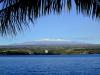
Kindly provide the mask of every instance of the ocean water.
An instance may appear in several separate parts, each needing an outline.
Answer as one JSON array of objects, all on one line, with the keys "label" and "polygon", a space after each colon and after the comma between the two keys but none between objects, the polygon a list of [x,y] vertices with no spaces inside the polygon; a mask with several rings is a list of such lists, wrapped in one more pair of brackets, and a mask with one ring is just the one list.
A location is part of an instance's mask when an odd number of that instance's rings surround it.
[{"label": "ocean water", "polygon": [[100,75],[100,55],[95,55],[96,54],[92,55],[52,55],[54,56],[47,55],[31,56],[0,56],[0,75]]}]

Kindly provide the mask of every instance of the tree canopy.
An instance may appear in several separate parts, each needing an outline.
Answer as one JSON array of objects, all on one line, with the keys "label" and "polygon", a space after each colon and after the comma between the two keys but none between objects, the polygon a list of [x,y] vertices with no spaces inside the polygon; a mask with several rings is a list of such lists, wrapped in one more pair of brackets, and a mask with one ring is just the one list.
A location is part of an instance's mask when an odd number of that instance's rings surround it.
[{"label": "tree canopy", "polygon": [[[59,14],[64,8],[66,8],[70,11],[73,5],[72,4],[72,0],[0,0],[0,5],[2,6],[0,10],[0,33],[3,35],[15,35],[20,31],[24,30],[24,27],[28,27],[29,26],[28,24],[30,21],[33,22],[38,18],[41,16],[47,15],[51,13]],[[78,13],[82,13],[83,15],[92,16],[92,18],[94,18],[99,19],[100,17],[100,0],[74,0],[76,6],[75,9],[76,9]]]}]

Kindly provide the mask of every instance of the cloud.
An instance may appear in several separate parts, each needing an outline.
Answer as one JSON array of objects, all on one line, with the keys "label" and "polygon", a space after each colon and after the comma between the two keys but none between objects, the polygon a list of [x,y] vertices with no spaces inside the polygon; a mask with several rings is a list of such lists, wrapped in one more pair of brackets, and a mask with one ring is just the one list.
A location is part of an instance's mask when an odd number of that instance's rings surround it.
[{"label": "cloud", "polygon": [[71,40],[60,39],[58,38],[54,39],[48,38],[44,38],[46,39],[34,40],[37,41],[69,41]]}]

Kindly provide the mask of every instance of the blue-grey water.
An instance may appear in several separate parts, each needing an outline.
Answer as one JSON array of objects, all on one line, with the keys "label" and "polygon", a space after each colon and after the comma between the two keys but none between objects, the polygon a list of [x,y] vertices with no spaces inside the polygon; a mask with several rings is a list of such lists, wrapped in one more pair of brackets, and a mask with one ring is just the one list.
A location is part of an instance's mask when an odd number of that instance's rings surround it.
[{"label": "blue-grey water", "polygon": [[55,55],[51,56],[45,55],[46,56],[39,55],[41,56],[0,56],[0,75],[100,75],[100,55],[61,55],[63,56]]}]

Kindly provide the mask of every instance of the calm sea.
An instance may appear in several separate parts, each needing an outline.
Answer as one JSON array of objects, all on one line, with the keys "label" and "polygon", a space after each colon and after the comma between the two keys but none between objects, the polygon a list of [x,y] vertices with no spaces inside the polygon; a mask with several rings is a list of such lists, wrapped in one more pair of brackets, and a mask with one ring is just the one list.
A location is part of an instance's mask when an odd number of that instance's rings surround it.
[{"label": "calm sea", "polygon": [[51,56],[47,55],[31,56],[0,56],[0,75],[100,75],[100,55],[95,55],[96,54],[92,55],[55,55]]}]

